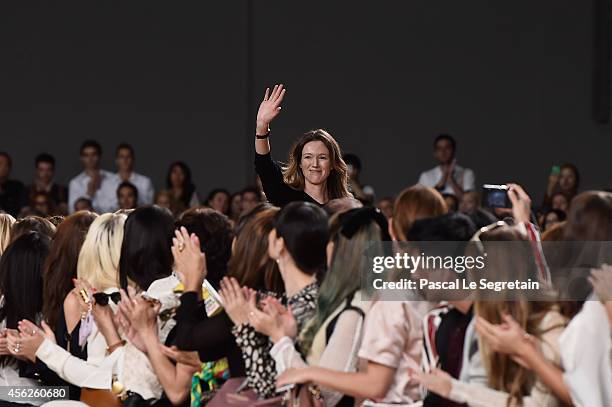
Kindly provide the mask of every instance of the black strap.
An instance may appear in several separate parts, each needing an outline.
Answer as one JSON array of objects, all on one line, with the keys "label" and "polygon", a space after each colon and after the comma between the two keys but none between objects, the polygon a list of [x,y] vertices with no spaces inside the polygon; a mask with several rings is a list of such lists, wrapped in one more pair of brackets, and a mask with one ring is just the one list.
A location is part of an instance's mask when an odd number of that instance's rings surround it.
[{"label": "black strap", "polygon": [[326,328],[326,345],[328,344],[331,337],[333,333],[338,320],[340,316],[346,311],[356,311],[362,318],[366,317],[364,311],[360,308],[356,307],[351,304],[355,293],[353,292],[347,297],[345,306],[330,322]]}]

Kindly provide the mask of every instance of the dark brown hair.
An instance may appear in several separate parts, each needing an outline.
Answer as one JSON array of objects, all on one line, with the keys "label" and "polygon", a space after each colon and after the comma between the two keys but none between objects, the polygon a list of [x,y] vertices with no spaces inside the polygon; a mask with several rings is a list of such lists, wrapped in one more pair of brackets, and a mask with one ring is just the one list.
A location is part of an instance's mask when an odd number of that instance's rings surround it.
[{"label": "dark brown hair", "polygon": [[228,264],[228,275],[237,279],[241,286],[247,286],[258,290],[271,291],[281,295],[284,291],[284,285],[276,262],[268,256],[268,236],[274,227],[274,218],[279,209],[274,207],[264,209],[257,213],[244,224],[233,245],[233,254]]},{"label": "dark brown hair", "polygon": [[34,231],[47,236],[47,237],[52,238],[56,230],[55,226],[48,220],[44,218],[37,216],[28,216],[23,218],[16,221],[13,225],[11,231],[11,242],[15,241],[19,237],[24,234],[30,231]]},{"label": "dark brown hair", "polygon": [[586,191],[578,195],[573,199],[564,230],[564,240],[573,241],[612,241],[612,193],[599,191]]},{"label": "dark brown hair", "polygon": [[320,141],[325,145],[329,152],[329,157],[331,164],[331,171],[327,180],[327,197],[329,200],[347,197],[353,197],[348,189],[348,175],[347,166],[342,157],[342,153],[339,144],[329,133],[322,129],[318,129],[309,131],[300,137],[293,145],[289,154],[289,161],[287,166],[284,170],[284,179],[285,183],[294,189],[303,191],[305,186],[305,179],[302,171],[300,167],[303,149],[306,144],[313,141]]},{"label": "dark brown hair", "polygon": [[185,210],[176,223],[177,228],[183,226],[187,229],[189,233],[194,233],[198,236],[201,246],[201,250],[205,253],[206,257],[207,274],[206,279],[215,287],[219,287],[219,282],[227,273],[227,264],[231,255],[231,245],[233,237],[232,226],[227,216],[222,214],[211,208],[203,207],[199,207]]},{"label": "dark brown hair", "polygon": [[73,287],[72,279],[77,277],[77,263],[80,250],[90,225],[99,216],[94,213],[87,211],[80,211],[68,217],[59,225],[51,243],[48,256],[45,262],[43,272],[43,303],[42,310],[44,318],[54,330],[65,298]]}]

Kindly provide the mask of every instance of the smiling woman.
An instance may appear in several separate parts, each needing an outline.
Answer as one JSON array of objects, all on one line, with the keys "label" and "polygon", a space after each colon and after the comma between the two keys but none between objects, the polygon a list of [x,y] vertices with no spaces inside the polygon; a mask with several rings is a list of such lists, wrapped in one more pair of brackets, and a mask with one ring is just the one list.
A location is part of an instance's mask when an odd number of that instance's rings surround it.
[{"label": "smiling woman", "polygon": [[280,112],[280,106],[285,94],[285,90],[282,85],[276,85],[271,92],[267,88],[257,116],[256,139],[255,143],[256,151],[255,166],[257,172],[261,179],[264,191],[269,201],[278,206],[283,206],[292,201],[305,201],[321,205],[326,204],[329,200],[351,196],[348,187],[348,172],[339,146],[335,139],[327,132],[321,129],[309,131],[300,137],[291,148],[288,165],[284,168],[271,158],[269,141],[270,133],[269,125]]}]

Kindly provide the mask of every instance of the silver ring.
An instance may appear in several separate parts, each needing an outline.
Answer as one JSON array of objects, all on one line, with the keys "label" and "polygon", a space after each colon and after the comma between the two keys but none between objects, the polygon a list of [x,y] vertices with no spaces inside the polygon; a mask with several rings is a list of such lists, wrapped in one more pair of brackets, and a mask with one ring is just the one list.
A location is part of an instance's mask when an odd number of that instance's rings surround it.
[{"label": "silver ring", "polygon": [[182,252],[185,248],[185,243],[183,242],[179,242],[178,246],[177,248],[179,252]]},{"label": "silver ring", "polygon": [[19,348],[15,348],[13,349],[14,353],[19,353],[20,349]]}]

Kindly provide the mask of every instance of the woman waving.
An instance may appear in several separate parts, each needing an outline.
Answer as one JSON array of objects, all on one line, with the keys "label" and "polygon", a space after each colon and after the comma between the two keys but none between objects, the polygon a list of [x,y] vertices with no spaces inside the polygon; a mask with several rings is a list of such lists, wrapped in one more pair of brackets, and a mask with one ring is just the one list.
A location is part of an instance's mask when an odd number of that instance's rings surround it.
[{"label": "woman waving", "polygon": [[292,201],[305,201],[320,205],[326,204],[329,200],[351,196],[348,187],[348,178],[347,167],[342,158],[340,147],[336,141],[329,133],[322,129],[312,130],[304,134],[295,142],[290,151],[287,166],[282,167],[270,157],[270,124],[278,115],[281,109],[280,105],[285,95],[286,90],[282,85],[275,85],[272,91],[268,88],[259,108],[257,116],[255,149],[256,149],[255,165],[256,171],[261,180],[265,194],[271,203],[281,207]]}]

